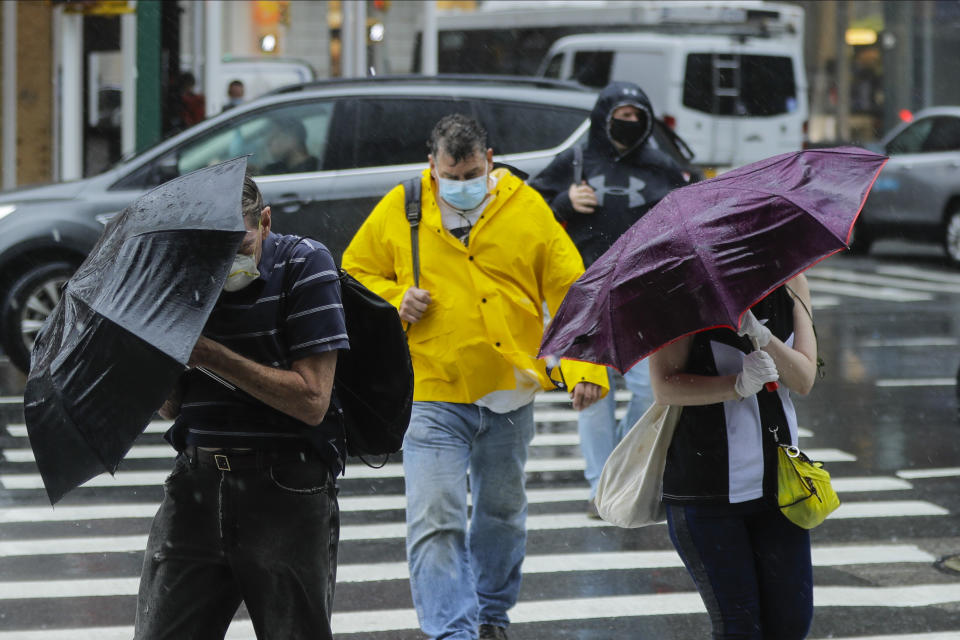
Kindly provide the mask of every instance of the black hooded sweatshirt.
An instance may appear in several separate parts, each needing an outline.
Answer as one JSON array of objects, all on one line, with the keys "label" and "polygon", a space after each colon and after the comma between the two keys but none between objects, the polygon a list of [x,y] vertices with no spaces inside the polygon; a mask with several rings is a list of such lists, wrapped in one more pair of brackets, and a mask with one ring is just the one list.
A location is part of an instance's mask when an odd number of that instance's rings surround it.
[{"label": "black hooded sweatshirt", "polygon": [[[613,82],[601,92],[592,111],[588,140],[582,155],[582,178],[595,190],[598,205],[592,214],[580,214],[573,209],[567,192],[573,182],[575,150],[571,147],[560,154],[542,171],[529,182],[547,201],[577,247],[586,266],[592,264],[635,222],[671,190],[687,182],[682,169],[671,157],[648,144],[654,116],[650,101],[642,90],[632,83]],[[646,117],[646,132],[632,148],[621,156],[610,139],[609,125],[614,109],[624,105],[636,106]]]}]

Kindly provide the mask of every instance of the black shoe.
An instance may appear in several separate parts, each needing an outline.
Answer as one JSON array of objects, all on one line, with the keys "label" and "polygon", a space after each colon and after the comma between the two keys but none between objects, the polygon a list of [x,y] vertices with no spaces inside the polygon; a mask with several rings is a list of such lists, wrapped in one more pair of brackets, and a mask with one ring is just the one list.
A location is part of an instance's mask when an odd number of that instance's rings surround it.
[{"label": "black shoe", "polygon": [[507,640],[507,637],[505,628],[489,624],[481,624],[479,627],[479,640]]}]

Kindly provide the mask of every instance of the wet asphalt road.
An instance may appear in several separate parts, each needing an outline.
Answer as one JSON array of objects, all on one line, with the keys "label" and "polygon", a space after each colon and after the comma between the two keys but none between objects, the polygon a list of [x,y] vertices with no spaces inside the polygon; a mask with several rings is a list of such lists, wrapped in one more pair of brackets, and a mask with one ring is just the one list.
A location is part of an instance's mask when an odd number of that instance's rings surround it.
[{"label": "wet asphalt road", "polygon": [[[828,463],[844,505],[813,534],[817,610],[810,638],[906,638],[925,640],[960,638],[960,575],[938,567],[939,560],[960,552],[960,436],[954,380],[960,360],[960,271],[945,266],[939,250],[887,242],[869,257],[832,257],[810,272],[816,326],[826,374],[808,397],[796,400],[803,436],[800,445]],[[94,638],[129,638],[143,543],[171,458],[161,442],[162,423],[146,432],[114,480],[105,475],[68,496],[54,511],[47,506],[22,428],[22,376],[0,365],[0,441],[5,457],[0,469],[0,638],[77,638],[92,627]],[[509,637],[521,640],[640,638],[684,639],[708,637],[706,617],[690,580],[675,557],[663,526],[625,531],[587,520],[581,513],[586,494],[576,442],[574,417],[564,397],[547,393],[537,404],[538,429],[529,464],[530,530],[524,585]],[[334,624],[338,638],[379,640],[423,638],[415,629],[404,565],[402,477],[395,464],[377,472],[353,464],[341,484],[343,531]],[[253,638],[242,610],[228,637]]]}]

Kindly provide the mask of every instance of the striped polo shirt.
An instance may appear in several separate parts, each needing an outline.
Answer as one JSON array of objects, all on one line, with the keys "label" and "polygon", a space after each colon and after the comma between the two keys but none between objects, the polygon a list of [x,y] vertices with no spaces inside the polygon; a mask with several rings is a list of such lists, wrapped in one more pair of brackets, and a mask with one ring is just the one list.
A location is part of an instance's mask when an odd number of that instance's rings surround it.
[{"label": "striped polo shirt", "polygon": [[[270,233],[264,242],[262,255],[258,268],[261,276],[240,291],[222,293],[204,329],[205,336],[252,360],[269,367],[289,369],[293,362],[316,353],[349,348],[336,265],[329,251],[320,243],[299,237]],[[179,449],[189,445],[209,447],[250,447],[267,451],[312,446],[336,472],[342,468],[345,450],[342,424],[334,394],[327,417],[321,425],[312,427],[264,404],[242,391],[233,391],[199,371],[191,370],[182,376],[183,400],[180,414],[167,438]]]}]

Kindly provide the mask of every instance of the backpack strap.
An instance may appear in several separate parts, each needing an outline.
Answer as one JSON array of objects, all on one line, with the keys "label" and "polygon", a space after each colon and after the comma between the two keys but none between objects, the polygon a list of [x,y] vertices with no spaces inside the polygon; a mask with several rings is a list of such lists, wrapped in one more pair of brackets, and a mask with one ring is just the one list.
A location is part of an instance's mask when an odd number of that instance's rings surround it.
[{"label": "backpack strap", "polygon": [[412,255],[414,278],[414,286],[419,288],[419,223],[421,216],[421,178],[419,175],[403,182],[405,193],[405,213],[410,226]]}]

